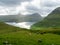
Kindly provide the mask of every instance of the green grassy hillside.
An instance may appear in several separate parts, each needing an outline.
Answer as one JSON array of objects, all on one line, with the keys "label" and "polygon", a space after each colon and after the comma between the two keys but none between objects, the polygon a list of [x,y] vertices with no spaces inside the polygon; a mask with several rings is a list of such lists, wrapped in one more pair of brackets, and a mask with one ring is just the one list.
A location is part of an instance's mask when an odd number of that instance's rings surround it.
[{"label": "green grassy hillside", "polygon": [[60,7],[58,8],[53,11],[45,18],[44,17],[44,21],[43,19],[42,21],[35,24],[30,28],[33,29],[37,29],[50,28],[60,28]]},{"label": "green grassy hillside", "polygon": [[[60,45],[60,35],[56,34],[48,33],[42,34],[44,33],[41,33],[45,31],[41,31],[37,30],[38,31],[34,30],[31,30],[23,29],[16,27],[11,26],[6,24],[2,22],[0,22],[0,45]],[[46,32],[47,32],[47,31],[46,30]]]},{"label": "green grassy hillside", "polygon": [[21,28],[20,28],[9,25],[2,22],[0,22],[0,33],[4,33],[2,34],[6,33],[18,31],[22,30],[26,30]]}]

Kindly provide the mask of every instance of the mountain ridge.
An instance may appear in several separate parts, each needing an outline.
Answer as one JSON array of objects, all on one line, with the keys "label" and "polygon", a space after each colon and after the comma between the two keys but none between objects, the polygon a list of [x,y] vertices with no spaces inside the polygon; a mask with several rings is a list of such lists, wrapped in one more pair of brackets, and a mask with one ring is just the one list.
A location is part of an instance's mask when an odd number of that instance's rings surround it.
[{"label": "mountain ridge", "polygon": [[60,7],[58,8],[56,8],[56,9],[51,12],[53,13],[51,13],[46,17],[45,17],[43,21],[42,19],[42,21],[35,24],[31,27],[32,29],[36,28],[40,28],[39,29],[44,27],[45,28],[59,28],[60,26]]},{"label": "mountain ridge", "polygon": [[[43,18],[37,13],[33,13],[35,14],[27,15],[8,15],[0,16],[0,21],[9,22],[34,22],[39,21],[39,19]],[[39,18],[36,18],[37,17]]]}]

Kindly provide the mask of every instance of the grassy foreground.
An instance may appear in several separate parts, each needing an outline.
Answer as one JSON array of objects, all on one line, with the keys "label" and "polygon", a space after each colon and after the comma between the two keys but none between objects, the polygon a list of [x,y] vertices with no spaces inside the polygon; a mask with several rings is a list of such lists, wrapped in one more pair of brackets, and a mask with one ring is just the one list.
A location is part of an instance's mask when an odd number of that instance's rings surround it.
[{"label": "grassy foreground", "polygon": [[[10,26],[1,22],[0,25],[0,45],[60,45],[60,35],[52,33],[44,33],[44,34],[41,32],[45,32],[42,30],[43,31],[37,30],[30,30],[18,28],[16,27]],[[44,31],[47,32],[51,32],[46,30]],[[59,32],[58,29],[57,31]],[[60,30],[60,29],[59,28],[59,30]]]}]

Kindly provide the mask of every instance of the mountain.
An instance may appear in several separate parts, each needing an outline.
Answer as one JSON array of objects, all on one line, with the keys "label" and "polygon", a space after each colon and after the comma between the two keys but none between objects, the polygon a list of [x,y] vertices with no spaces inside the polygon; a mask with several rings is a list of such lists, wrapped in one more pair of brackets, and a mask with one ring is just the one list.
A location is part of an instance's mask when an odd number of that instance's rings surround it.
[{"label": "mountain", "polygon": [[[41,14],[35,13],[34,14],[28,15],[26,15],[23,19],[22,17],[23,20],[21,21],[28,22],[37,22],[43,19],[42,18],[40,15]],[[37,19],[37,17],[38,17],[38,18]]]},{"label": "mountain", "polygon": [[60,28],[60,7],[58,8],[57,8],[53,11],[46,17],[40,22],[37,23],[32,26],[31,25],[31,29],[35,29],[48,28]]},{"label": "mountain", "polygon": [[[0,21],[9,22],[36,22],[42,19],[42,17],[37,13],[33,13],[35,14],[25,15],[20,15],[22,14],[14,15],[8,15],[0,16]],[[37,17],[38,17],[38,18],[37,19]]]},{"label": "mountain", "polygon": [[0,17],[0,21],[3,22],[14,22],[19,21],[17,19],[18,15],[1,15]]}]

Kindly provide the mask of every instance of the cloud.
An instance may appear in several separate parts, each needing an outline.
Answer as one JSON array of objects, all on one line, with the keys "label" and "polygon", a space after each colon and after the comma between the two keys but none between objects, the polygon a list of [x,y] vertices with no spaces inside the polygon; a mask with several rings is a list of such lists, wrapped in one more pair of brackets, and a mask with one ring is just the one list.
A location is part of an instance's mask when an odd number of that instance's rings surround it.
[{"label": "cloud", "polygon": [[60,0],[42,0],[42,6],[52,7],[56,6],[60,6]]},{"label": "cloud", "polygon": [[15,15],[19,13],[23,14],[23,15],[35,13],[38,13],[43,16],[46,15],[47,15],[53,10],[57,7],[60,6],[60,0],[37,0],[39,1],[35,0],[0,0],[0,15]]},{"label": "cloud", "polygon": [[10,6],[15,6],[21,3],[21,2],[28,1],[32,1],[30,0],[0,0],[0,1],[3,5]]},{"label": "cloud", "polygon": [[[0,0],[0,15],[18,15],[19,14],[26,15],[35,13],[39,13],[40,15],[44,17],[45,16],[46,16],[55,9],[55,8],[60,7],[60,0]],[[13,25],[20,27],[30,28],[31,25],[35,23],[29,22],[23,22],[21,23],[15,23],[11,24],[13,23],[10,24]]]},{"label": "cloud", "polygon": [[41,3],[41,8],[42,6],[40,13],[41,11],[42,16],[47,15],[51,12],[58,7],[60,7],[60,0],[42,0]]},{"label": "cloud", "polygon": [[[39,1],[35,0],[30,1],[32,2],[28,2],[26,6],[23,7],[26,9],[25,12],[34,13],[39,13],[40,15],[45,16],[47,15],[52,11],[58,7],[60,7],[60,0],[56,1],[58,0],[37,0]],[[23,3],[24,5],[26,4],[24,3]]]}]

